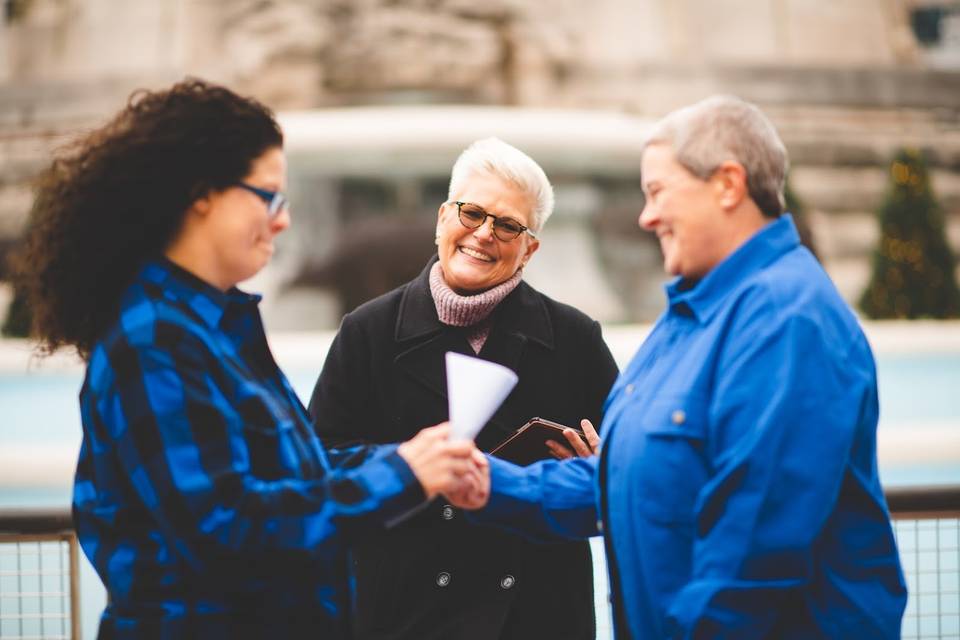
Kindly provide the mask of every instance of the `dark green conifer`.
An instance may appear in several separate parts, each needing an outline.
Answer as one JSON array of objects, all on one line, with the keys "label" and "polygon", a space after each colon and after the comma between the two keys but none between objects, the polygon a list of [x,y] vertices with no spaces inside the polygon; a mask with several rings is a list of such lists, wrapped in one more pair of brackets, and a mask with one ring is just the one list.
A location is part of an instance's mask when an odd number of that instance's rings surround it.
[{"label": "dark green conifer", "polygon": [[860,308],[870,318],[948,318],[960,316],[960,295],[955,276],[955,261],[946,239],[943,214],[934,197],[924,159],[918,150],[900,150],[890,166],[890,180],[885,199],[878,212],[881,232],[878,246],[874,253],[872,278],[860,301]]}]

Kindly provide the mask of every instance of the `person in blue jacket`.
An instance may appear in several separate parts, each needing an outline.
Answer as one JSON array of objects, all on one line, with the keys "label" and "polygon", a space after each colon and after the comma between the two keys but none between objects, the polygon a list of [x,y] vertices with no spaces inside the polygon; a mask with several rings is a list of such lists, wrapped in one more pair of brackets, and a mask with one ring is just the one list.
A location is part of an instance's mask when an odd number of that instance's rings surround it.
[{"label": "person in blue jacket", "polygon": [[658,235],[667,272],[677,277],[666,286],[667,307],[606,400],[600,457],[542,462],[524,469],[490,458],[492,493],[488,506],[474,517],[544,537],[582,537],[604,532],[617,638],[898,638],[907,594],[878,472],[876,449],[878,406],[875,366],[870,348],[857,320],[816,260],[800,243],[791,215],[783,213],[787,153],[772,124],[756,107],[737,98],[717,96],[673,112],[654,127],[642,155],[642,185],[646,201],[639,220],[642,227]]},{"label": "person in blue jacket", "polygon": [[439,494],[462,495],[481,483],[477,467],[486,463],[472,444],[447,442],[448,425],[426,429],[400,445],[325,451],[314,434],[309,416],[270,353],[258,308],[259,298],[235,287],[268,264],[276,236],[290,226],[282,134],[271,112],[257,102],[203,81],[189,80],[162,91],[136,93],[119,115],[65,149],[41,177],[32,219],[18,263],[18,279],[32,303],[37,338],[46,351],[73,346],[88,364],[80,396],[83,436],[73,495],[74,521],[81,546],[105,584],[110,599],[100,621],[100,638],[347,638],[350,586],[345,552],[354,537],[400,520]]}]

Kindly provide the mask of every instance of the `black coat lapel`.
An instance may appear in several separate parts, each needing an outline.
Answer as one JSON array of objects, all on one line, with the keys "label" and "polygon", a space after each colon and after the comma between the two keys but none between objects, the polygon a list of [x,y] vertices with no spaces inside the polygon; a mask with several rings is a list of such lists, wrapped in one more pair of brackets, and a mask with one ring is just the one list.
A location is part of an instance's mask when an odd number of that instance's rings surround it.
[{"label": "black coat lapel", "polygon": [[[444,353],[450,351],[475,356],[462,329],[449,327],[440,323],[429,287],[429,272],[438,257],[434,256],[419,276],[408,285],[401,299],[395,333],[399,351],[394,362],[400,372],[414,380],[445,401],[447,397]],[[525,350],[533,347],[530,342],[537,343],[537,347],[554,349],[554,339],[552,323],[543,300],[530,286],[521,281],[515,290],[502,301],[493,314],[491,333],[479,355],[483,359],[503,365],[520,374]],[[488,449],[515,431],[522,424],[513,424],[517,419],[509,417],[519,415],[518,400],[511,394],[478,437],[478,445],[483,449]]]},{"label": "black coat lapel", "polygon": [[416,342],[396,356],[395,363],[398,369],[423,385],[429,390],[446,400],[447,396],[445,368],[445,352],[452,351],[469,355],[474,355],[462,333],[449,330],[440,330],[435,334]]},{"label": "black coat lapel", "polygon": [[462,333],[445,326],[439,320],[429,287],[429,272],[438,257],[434,255],[419,276],[408,284],[401,298],[395,330],[395,337],[399,350],[394,362],[398,370],[409,376],[443,399],[447,398],[444,355],[448,350],[470,355],[474,355]]},{"label": "black coat lapel", "polygon": [[[499,331],[494,327],[479,355],[486,360],[503,365],[519,374],[524,352],[527,347],[528,338],[520,333],[509,331]],[[514,424],[517,420],[515,416],[521,415],[519,405],[521,401],[514,390],[499,408],[478,436],[477,443],[479,448],[486,451],[493,448],[516,431],[523,424]]]}]

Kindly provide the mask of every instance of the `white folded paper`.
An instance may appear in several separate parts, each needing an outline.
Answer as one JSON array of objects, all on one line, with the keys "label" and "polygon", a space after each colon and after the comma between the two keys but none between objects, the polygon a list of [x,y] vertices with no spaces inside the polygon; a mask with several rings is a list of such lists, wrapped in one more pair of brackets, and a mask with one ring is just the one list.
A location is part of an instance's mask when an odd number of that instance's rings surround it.
[{"label": "white folded paper", "polygon": [[507,397],[517,382],[517,376],[513,371],[502,365],[452,352],[446,352],[446,370],[449,412],[451,427],[451,439],[474,439],[479,432]]}]

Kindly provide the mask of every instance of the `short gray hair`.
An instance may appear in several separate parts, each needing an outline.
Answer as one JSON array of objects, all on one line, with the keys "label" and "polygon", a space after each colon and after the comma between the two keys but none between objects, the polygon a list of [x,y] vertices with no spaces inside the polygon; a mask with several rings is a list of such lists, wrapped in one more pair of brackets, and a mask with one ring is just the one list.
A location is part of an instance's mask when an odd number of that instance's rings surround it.
[{"label": "short gray hair", "polygon": [[514,184],[534,200],[534,206],[529,223],[534,230],[539,232],[554,210],[554,196],[552,187],[543,169],[530,157],[518,149],[495,137],[491,137],[475,141],[462,152],[453,166],[449,187],[448,198],[452,200],[456,197],[465,182],[472,176],[485,173],[497,177]]},{"label": "short gray hair", "polygon": [[788,163],[787,150],[770,120],[754,105],[735,96],[717,95],[672,112],[657,123],[643,146],[662,143],[670,145],[678,162],[693,174],[703,180],[711,177],[723,162],[733,160],[742,165],[746,172],[749,195],[764,215],[773,219],[785,211],[784,189]]}]

